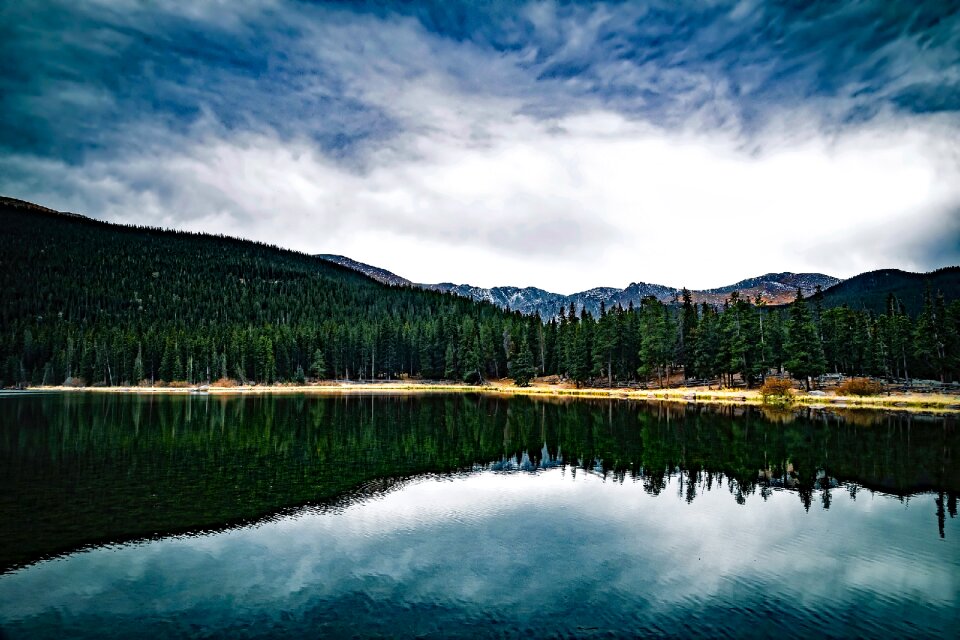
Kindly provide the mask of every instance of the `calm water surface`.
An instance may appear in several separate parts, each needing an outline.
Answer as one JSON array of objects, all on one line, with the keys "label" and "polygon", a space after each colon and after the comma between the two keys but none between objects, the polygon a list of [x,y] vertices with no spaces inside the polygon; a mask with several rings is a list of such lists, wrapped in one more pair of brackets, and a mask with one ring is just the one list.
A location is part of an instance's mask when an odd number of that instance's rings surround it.
[{"label": "calm water surface", "polygon": [[867,413],[776,412],[605,402],[551,402],[471,396],[365,397],[160,397],[94,394],[0,395],[0,637],[237,637],[716,636],[956,637],[960,624],[960,538],[956,502],[960,486],[960,433],[953,418]]}]

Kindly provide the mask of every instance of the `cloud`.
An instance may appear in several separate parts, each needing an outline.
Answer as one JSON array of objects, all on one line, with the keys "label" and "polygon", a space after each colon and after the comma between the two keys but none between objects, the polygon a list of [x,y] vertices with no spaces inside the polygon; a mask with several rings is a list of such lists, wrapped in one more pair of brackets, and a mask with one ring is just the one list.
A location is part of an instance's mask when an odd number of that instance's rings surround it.
[{"label": "cloud", "polygon": [[508,3],[344,6],[279,2],[270,5],[173,2],[145,8],[138,4],[67,6],[35,12],[6,8],[14,34],[2,48],[39,61],[32,74],[16,68],[0,70],[0,104],[9,121],[0,131],[0,192],[113,220],[241,235],[310,252],[342,253],[421,281],[454,280],[480,285],[535,285],[562,292],[640,280],[695,287],[719,286],[766,270],[810,270],[842,276],[886,266],[926,269],[960,261],[958,245],[943,238],[958,227],[960,162],[950,142],[960,134],[957,59],[960,18],[928,4],[828,3],[795,9],[757,1],[701,5]]},{"label": "cloud", "polygon": [[[583,623],[621,629],[628,615],[670,626],[709,606],[722,607],[728,617],[738,610],[782,617],[796,615],[787,600],[831,623],[846,624],[864,602],[897,608],[920,602],[928,604],[931,626],[956,608],[956,577],[935,535],[917,535],[918,526],[933,528],[930,495],[905,505],[893,496],[859,494],[856,500],[836,498],[829,509],[805,511],[795,492],[775,491],[763,501],[755,494],[739,506],[722,482],[700,492],[694,505],[685,504],[674,478],[659,496],[647,495],[639,482],[617,483],[567,468],[535,473],[481,473],[408,483],[399,490],[334,511],[309,512],[231,531],[95,549],[35,565],[0,578],[0,618],[25,631],[57,612],[57,623],[87,629],[91,618],[109,616],[114,624],[195,623],[214,626],[235,624],[239,604],[245,626],[282,604],[287,624],[307,623],[312,609],[356,611],[365,626],[385,617],[395,633],[402,614],[389,607],[429,606],[431,615],[453,626],[478,615],[517,624],[532,615],[563,630]],[[351,608],[358,593],[367,607]],[[883,545],[862,542],[883,539]]]}]

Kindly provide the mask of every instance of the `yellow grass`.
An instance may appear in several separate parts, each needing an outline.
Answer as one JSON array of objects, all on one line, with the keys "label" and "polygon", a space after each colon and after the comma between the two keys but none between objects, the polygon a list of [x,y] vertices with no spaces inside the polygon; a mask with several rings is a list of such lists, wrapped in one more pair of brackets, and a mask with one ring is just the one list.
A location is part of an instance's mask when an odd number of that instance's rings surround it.
[{"label": "yellow grass", "polygon": [[[576,388],[571,385],[536,381],[529,387],[515,387],[510,380],[497,380],[479,386],[442,382],[381,382],[373,383],[335,382],[301,385],[240,385],[233,387],[210,387],[205,391],[212,395],[286,393],[325,394],[366,394],[475,393],[517,396],[550,397],[608,398],[633,400],[730,405],[762,405],[764,401],[757,390],[717,390],[698,388],[651,389],[646,390],[623,388]],[[821,396],[810,395],[803,391],[797,391],[792,400],[792,406],[817,407],[839,407],[934,411],[951,413],[960,412],[960,394],[933,394],[899,393],[871,397],[825,395]],[[147,394],[183,394],[192,392],[195,388],[159,387],[94,387],[72,388],[58,387],[33,387],[32,390],[74,392],[123,392]]]}]

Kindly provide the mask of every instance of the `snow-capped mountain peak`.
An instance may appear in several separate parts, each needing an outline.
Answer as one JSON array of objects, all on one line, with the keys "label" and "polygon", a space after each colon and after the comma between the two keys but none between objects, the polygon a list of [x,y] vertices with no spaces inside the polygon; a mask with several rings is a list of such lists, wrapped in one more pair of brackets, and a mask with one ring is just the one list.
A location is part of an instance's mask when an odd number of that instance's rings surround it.
[{"label": "snow-capped mountain peak", "polygon": [[[624,290],[613,287],[597,287],[569,295],[558,294],[534,287],[501,286],[490,288],[446,282],[434,284],[415,283],[384,269],[358,262],[344,256],[324,254],[318,257],[355,270],[385,284],[411,286],[453,294],[479,301],[485,301],[527,314],[539,313],[544,319],[555,317],[562,307],[566,312],[572,304],[578,315],[585,307],[593,316],[599,313],[601,302],[608,310],[620,306],[626,309],[631,303],[636,307],[644,297],[652,296],[664,302],[671,303],[679,301],[683,289],[644,282],[631,282]],[[808,297],[819,287],[825,290],[842,280],[823,274],[780,272],[745,279],[731,285],[705,290],[690,290],[694,303],[722,304],[732,292],[738,291],[741,296],[756,299],[759,294],[767,304],[782,304],[792,300],[798,288]]]}]

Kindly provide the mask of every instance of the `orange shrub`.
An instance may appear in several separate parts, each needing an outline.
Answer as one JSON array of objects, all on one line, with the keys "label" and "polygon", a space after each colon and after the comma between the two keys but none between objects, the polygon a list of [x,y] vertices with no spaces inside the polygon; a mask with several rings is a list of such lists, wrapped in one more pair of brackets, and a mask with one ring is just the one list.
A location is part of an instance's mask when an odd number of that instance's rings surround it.
[{"label": "orange shrub", "polygon": [[767,378],[759,391],[765,403],[769,400],[788,400],[792,399],[793,391],[793,384],[791,380],[779,378]]},{"label": "orange shrub", "polygon": [[223,377],[215,381],[210,384],[211,387],[226,388],[234,387],[238,386],[237,381],[233,379]]},{"label": "orange shrub", "polygon": [[837,395],[846,396],[872,396],[881,394],[883,391],[883,387],[881,383],[865,378],[852,378],[845,381],[838,386],[836,390]]}]

